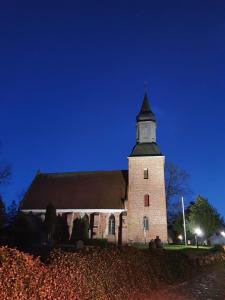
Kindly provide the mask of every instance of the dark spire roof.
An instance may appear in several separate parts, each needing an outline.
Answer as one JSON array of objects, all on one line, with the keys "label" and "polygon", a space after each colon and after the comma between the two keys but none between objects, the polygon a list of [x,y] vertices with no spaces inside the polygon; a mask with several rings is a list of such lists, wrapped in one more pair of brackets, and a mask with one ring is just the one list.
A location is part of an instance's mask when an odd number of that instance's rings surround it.
[{"label": "dark spire roof", "polygon": [[160,156],[162,155],[160,151],[159,147],[156,143],[150,142],[152,143],[137,143],[132,150],[130,157],[135,156]]},{"label": "dark spire roof", "polygon": [[141,109],[138,115],[137,116],[137,121],[152,121],[156,122],[156,120],[155,116],[150,107],[148,99],[147,93],[145,93]]}]

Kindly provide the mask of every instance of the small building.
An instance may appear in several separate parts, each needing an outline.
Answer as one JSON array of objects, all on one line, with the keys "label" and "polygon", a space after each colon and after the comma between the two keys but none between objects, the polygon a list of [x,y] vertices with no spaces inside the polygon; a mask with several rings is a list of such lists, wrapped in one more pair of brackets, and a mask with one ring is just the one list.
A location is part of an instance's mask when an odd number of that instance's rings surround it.
[{"label": "small building", "polygon": [[51,203],[55,206],[57,214],[65,217],[71,234],[74,219],[79,218],[86,218],[89,223],[89,238],[105,238],[112,242],[122,244],[138,242],[144,243],[159,236],[163,242],[167,242],[167,219],[165,193],[164,166],[165,157],[161,153],[159,147],[156,142],[156,118],[150,107],[147,95],[145,93],[141,109],[136,118],[136,143],[131,152],[128,158],[128,170],[101,171],[85,172],[53,173],[38,173],[31,184],[21,204],[21,210],[24,212],[30,212],[44,216],[47,205]]}]

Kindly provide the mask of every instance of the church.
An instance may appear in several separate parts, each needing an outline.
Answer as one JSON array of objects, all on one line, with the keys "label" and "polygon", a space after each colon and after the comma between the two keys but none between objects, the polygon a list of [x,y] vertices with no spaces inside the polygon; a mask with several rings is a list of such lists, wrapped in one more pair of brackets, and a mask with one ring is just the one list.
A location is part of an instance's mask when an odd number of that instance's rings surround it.
[{"label": "church", "polygon": [[44,218],[45,211],[48,204],[51,203],[55,206],[57,214],[65,217],[69,228],[69,233],[72,234],[73,221],[77,218],[87,218],[89,225],[89,237],[95,239],[107,239],[109,242],[121,244],[144,243],[148,242],[158,236],[163,242],[167,242],[167,219],[165,193],[164,166],[165,158],[162,154],[156,142],[156,117],[152,111],[146,92],[145,94],[141,108],[136,118],[136,143],[128,157],[128,170],[101,171],[81,172],[55,173],[38,173],[33,180],[21,204],[21,211],[29,213],[37,214]]}]

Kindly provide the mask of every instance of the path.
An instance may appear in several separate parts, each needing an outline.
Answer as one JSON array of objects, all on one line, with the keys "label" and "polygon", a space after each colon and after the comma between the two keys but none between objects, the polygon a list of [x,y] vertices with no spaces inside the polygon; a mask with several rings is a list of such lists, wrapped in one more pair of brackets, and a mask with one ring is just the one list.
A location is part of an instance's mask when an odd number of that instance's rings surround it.
[{"label": "path", "polygon": [[205,269],[204,272],[198,275],[194,278],[188,281],[178,285],[165,288],[153,292],[150,297],[140,297],[140,299],[145,300],[149,299],[154,300],[215,300],[213,299],[220,300],[225,300],[225,264],[211,266]]}]

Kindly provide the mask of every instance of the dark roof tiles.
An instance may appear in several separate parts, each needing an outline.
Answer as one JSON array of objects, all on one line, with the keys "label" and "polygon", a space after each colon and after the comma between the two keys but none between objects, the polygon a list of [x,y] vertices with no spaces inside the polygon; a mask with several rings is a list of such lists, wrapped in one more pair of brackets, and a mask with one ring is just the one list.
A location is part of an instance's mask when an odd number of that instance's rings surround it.
[{"label": "dark roof tiles", "polygon": [[151,142],[153,143],[140,143],[136,144],[132,150],[131,155],[130,153],[131,158],[133,156],[160,156],[162,155],[160,151],[159,146],[155,143]]},{"label": "dark roof tiles", "polygon": [[21,209],[45,209],[50,202],[58,209],[124,209],[124,201],[127,196],[128,174],[128,170],[120,170],[116,171],[81,172],[67,173],[55,173],[37,174],[26,194],[21,204]]}]

